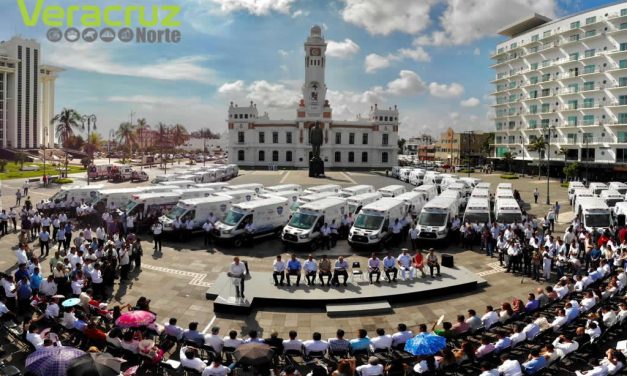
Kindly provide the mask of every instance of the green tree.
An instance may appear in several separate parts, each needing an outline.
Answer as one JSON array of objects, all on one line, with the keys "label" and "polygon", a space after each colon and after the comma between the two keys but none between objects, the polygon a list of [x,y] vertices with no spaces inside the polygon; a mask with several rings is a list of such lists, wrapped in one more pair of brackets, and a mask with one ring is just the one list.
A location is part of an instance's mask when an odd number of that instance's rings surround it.
[{"label": "green tree", "polygon": [[[55,126],[55,131],[56,135],[60,141],[61,145],[65,148],[67,148],[66,144],[70,137],[74,135],[74,130],[80,127],[81,116],[76,110],[64,108],[59,114],[55,115],[51,121],[51,125]],[[66,150],[65,155],[65,168],[67,171],[68,159],[68,154]]]},{"label": "green tree", "polygon": [[122,122],[116,131],[116,136],[118,140],[121,145],[127,145],[129,153],[129,160],[132,154],[132,147],[135,142],[135,127],[129,122]]},{"label": "green tree", "polygon": [[15,159],[14,161],[15,165],[20,165],[20,169],[22,169],[24,164],[24,162],[28,161],[28,157],[26,153],[22,152],[17,152],[15,155]]},{"label": "green tree", "polygon": [[136,130],[135,130],[137,135],[136,138],[139,142],[140,149],[142,153],[142,155],[145,151],[145,135],[148,130],[150,130],[150,126],[145,118],[139,118],[137,121]]},{"label": "green tree", "polygon": [[541,175],[541,167],[545,152],[547,146],[545,141],[544,138],[540,137],[538,138],[537,138],[532,142],[528,145],[528,150],[533,152],[537,152],[538,154],[538,179],[540,179]]},{"label": "green tree", "polygon": [[571,180],[577,176],[580,168],[580,164],[578,162],[574,162],[566,165],[563,169],[563,171],[568,180]]},{"label": "green tree", "polygon": [[503,154],[503,160],[506,164],[508,167],[508,172],[512,173],[511,172],[511,166],[514,159],[512,153],[508,151]]},{"label": "green tree", "polygon": [[490,132],[484,136],[480,149],[481,153],[484,158],[488,158],[492,156],[493,155],[492,151],[495,138],[495,134],[494,132]]},{"label": "green tree", "polygon": [[84,168],[87,169],[88,166],[93,162],[91,158],[89,157],[85,157],[81,159],[81,166],[82,164]]},{"label": "green tree", "polygon": [[403,154],[404,152],[405,145],[407,141],[405,138],[402,138],[397,141],[398,148],[398,152],[399,154]]},{"label": "green tree", "polygon": [[189,135],[188,132],[184,126],[180,124],[177,124],[172,127],[171,133],[172,135],[172,143],[173,141],[175,147],[182,145],[189,139]]}]

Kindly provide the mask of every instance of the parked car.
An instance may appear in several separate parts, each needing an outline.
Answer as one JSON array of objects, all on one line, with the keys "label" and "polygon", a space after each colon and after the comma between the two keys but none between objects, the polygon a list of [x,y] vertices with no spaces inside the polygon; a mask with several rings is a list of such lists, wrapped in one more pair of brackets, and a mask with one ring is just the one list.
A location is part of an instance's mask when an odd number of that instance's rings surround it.
[{"label": "parked car", "polygon": [[131,182],[141,182],[148,181],[149,179],[149,177],[147,173],[143,171],[132,171],[131,178]]}]

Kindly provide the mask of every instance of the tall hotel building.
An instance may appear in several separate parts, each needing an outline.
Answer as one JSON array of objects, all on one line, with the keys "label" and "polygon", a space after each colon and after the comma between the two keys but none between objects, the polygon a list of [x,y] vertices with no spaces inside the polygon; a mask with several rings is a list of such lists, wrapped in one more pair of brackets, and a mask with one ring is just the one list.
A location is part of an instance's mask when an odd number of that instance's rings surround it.
[{"label": "tall hotel building", "polygon": [[229,162],[252,167],[265,167],[272,165],[294,167],[307,167],[311,156],[311,146],[309,142],[309,130],[319,121],[325,138],[321,147],[321,157],[328,168],[388,168],[397,164],[397,147],[399,116],[397,107],[382,108],[375,104],[371,108],[368,117],[359,117],[354,120],[333,120],[332,115],[332,106],[326,98],[327,88],[325,80],[325,71],[328,61],[326,55],[326,43],[319,26],[313,26],[304,45],[305,54],[304,58],[305,78],[302,88],[302,99],[294,104],[296,118],[288,120],[271,120],[267,114],[260,114],[255,103],[245,106],[239,106],[231,102],[228,110]]},{"label": "tall hotel building", "polygon": [[529,145],[542,136],[549,142],[551,166],[560,170],[564,164],[577,161],[589,167],[598,176],[603,171],[627,171],[627,1],[579,13],[557,20],[552,20],[537,14],[505,28],[498,33],[510,39],[497,45],[496,51],[492,56],[496,76],[492,82],[495,86],[495,144],[495,158],[502,158],[506,152],[510,152],[518,164],[533,161],[536,165],[539,158],[546,159],[546,155],[531,151]]},{"label": "tall hotel building", "polygon": [[54,115],[54,83],[57,75],[62,69],[41,63],[41,51],[39,43],[35,40],[14,37],[9,40],[0,42],[0,148],[19,149],[37,149],[42,146],[54,147],[54,128],[49,124]]}]

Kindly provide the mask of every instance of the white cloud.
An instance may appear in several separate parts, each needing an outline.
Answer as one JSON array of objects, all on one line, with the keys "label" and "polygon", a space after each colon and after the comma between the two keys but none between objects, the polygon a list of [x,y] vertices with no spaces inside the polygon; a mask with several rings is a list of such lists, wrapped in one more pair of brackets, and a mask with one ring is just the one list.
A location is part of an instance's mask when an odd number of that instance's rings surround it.
[{"label": "white cloud", "polygon": [[470,97],[460,102],[460,105],[464,107],[475,107],[479,105],[480,104],[480,100],[475,97]]},{"label": "white cloud", "polygon": [[368,73],[373,73],[378,70],[386,68],[390,66],[392,62],[400,61],[406,58],[409,59],[420,62],[427,62],[431,60],[430,56],[421,46],[417,46],[411,49],[401,48],[395,53],[391,53],[385,56],[374,53],[367,55],[364,63],[365,71]]},{"label": "white cloud", "polygon": [[218,92],[221,94],[232,94],[244,92],[245,84],[243,80],[238,80],[230,83],[225,83],[218,88]]},{"label": "white cloud", "polygon": [[451,112],[449,115],[449,116],[453,121],[457,121],[459,119],[460,115],[458,112]]},{"label": "white cloud", "polygon": [[281,49],[279,49],[278,52],[281,57],[287,57],[289,54],[289,52],[285,50]]},{"label": "white cloud", "polygon": [[389,57],[382,56],[374,53],[370,53],[372,54],[367,55],[364,62],[365,68],[366,73],[372,73],[380,69],[386,68],[390,66],[390,61]]},{"label": "white cloud", "polygon": [[298,10],[293,13],[292,14],[292,18],[305,17],[309,16],[310,12],[308,11],[300,10]]},{"label": "white cloud", "polygon": [[473,55],[478,56],[481,54],[480,48],[478,47],[476,47],[473,51]]},{"label": "white cloud", "polygon": [[464,91],[463,86],[457,83],[445,84],[440,84],[436,82],[429,83],[429,91],[432,96],[443,98],[450,98],[460,96]]},{"label": "white cloud", "polygon": [[256,16],[264,16],[269,14],[272,12],[276,12],[289,15],[291,6],[294,2],[294,0],[200,0],[201,3],[209,2],[218,7],[220,13],[227,14],[240,11],[245,11]]},{"label": "white cloud", "polygon": [[516,21],[523,15],[527,15],[536,12],[553,18],[557,9],[557,0],[446,0],[447,6],[439,20],[439,26],[441,30],[437,30],[428,35],[424,35],[415,39],[415,45],[455,45],[466,44],[485,36],[492,35],[500,28]]},{"label": "white cloud", "polygon": [[110,96],[105,99],[109,102],[118,103],[132,103],[141,105],[156,106],[170,106],[174,107],[181,106],[195,106],[202,103],[201,99],[197,97],[186,98],[176,97],[161,97],[146,95],[132,95],[130,96]]},{"label": "white cloud", "polygon": [[342,59],[350,57],[358,52],[360,49],[359,45],[358,45],[350,39],[347,38],[342,41],[333,41],[331,40],[327,41],[327,46],[326,53],[328,56],[335,57]]},{"label": "white cloud", "polygon": [[410,96],[419,94],[425,91],[426,87],[425,83],[415,72],[408,70],[401,70],[399,74],[400,77],[388,83],[386,92],[393,95],[402,96]]},{"label": "white cloud", "polygon": [[155,61],[145,62],[136,60],[120,62],[114,61],[115,50],[99,47],[95,44],[55,44],[49,46],[46,59],[61,67],[108,75],[127,76],[162,80],[181,81],[193,81],[208,84],[215,84],[215,71],[202,65],[209,60],[209,56],[196,55],[184,56],[172,59],[160,59]]},{"label": "white cloud", "polygon": [[248,85],[242,80],[238,80],[233,82],[225,83],[218,88],[218,93],[224,97],[228,97],[231,100],[241,102],[251,100],[264,107],[270,108],[289,109],[294,109],[300,96],[296,83],[289,82],[271,83],[264,80],[255,81]]},{"label": "white cloud", "polygon": [[416,34],[429,26],[430,22],[429,14],[431,6],[436,0],[422,0],[418,1],[396,0],[342,0],[345,4],[344,8],[340,11],[344,21],[351,23],[364,28],[370,33],[374,35],[388,35],[393,32],[397,31],[412,34]]}]

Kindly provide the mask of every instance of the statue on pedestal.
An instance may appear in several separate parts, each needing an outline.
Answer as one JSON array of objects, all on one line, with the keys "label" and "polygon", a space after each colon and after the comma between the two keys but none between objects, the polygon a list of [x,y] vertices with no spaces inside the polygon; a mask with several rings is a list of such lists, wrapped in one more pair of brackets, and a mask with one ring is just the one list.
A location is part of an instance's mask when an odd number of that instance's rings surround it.
[{"label": "statue on pedestal", "polygon": [[309,170],[309,177],[315,177],[324,176],[324,163],[320,157],[320,149],[323,142],[323,132],[320,127],[320,123],[316,122],[314,127],[310,131],[310,137],[309,139],[312,146],[312,157],[310,161]]}]

